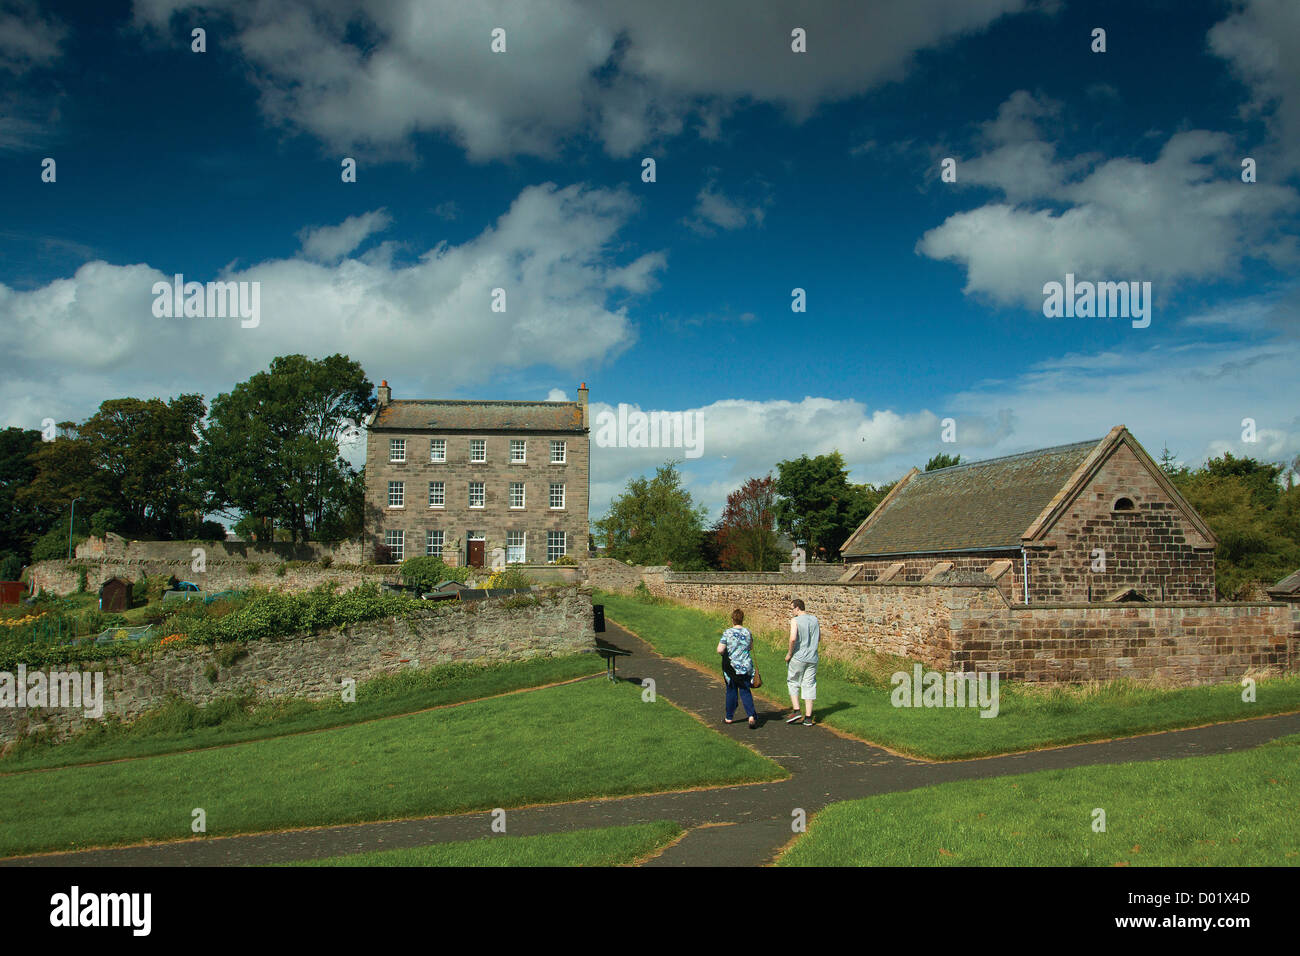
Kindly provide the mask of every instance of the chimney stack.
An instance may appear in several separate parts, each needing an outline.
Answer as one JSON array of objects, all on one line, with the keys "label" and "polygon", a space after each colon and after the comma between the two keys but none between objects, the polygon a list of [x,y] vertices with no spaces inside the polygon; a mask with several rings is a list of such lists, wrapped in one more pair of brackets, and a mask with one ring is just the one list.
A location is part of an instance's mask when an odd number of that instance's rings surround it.
[{"label": "chimney stack", "polygon": [[377,390],[377,402],[379,407],[383,407],[389,404],[391,400],[391,391],[386,380],[383,380]]},{"label": "chimney stack", "polygon": [[578,400],[581,406],[582,422],[582,427],[589,430],[588,393],[588,389],[586,383],[582,382],[578,390]]}]

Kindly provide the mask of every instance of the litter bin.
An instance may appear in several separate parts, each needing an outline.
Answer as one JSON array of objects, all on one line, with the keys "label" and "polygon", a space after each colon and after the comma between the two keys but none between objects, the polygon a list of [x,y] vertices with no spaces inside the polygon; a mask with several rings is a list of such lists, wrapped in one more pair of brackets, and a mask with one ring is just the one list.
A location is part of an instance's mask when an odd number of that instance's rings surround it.
[{"label": "litter bin", "polygon": [[603,605],[593,605],[593,616],[594,632],[601,633],[605,632],[605,626],[604,609]]}]

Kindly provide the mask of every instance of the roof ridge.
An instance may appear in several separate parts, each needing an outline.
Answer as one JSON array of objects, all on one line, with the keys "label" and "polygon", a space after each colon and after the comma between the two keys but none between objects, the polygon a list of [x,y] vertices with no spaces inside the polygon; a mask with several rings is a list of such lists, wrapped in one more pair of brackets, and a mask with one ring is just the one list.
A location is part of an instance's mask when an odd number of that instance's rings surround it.
[{"label": "roof ridge", "polygon": [[465,400],[443,399],[393,399],[387,404],[458,405],[544,405],[549,406],[580,405],[580,402],[572,401],[530,400]]},{"label": "roof ridge", "polygon": [[922,471],[916,477],[923,477],[1015,459],[1046,454],[1071,449],[1085,447],[1094,447],[1100,444],[1103,438],[1069,443],[976,461],[961,463],[930,471]]}]

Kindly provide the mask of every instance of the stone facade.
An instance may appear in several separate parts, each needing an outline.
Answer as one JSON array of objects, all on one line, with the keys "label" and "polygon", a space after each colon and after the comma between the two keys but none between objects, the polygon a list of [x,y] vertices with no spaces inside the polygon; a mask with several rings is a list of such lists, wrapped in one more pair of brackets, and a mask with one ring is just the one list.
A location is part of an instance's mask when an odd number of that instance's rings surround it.
[{"label": "stone facade", "polygon": [[[1030,603],[1076,603],[1107,600],[1111,595],[1133,587],[1149,601],[1206,602],[1215,600],[1214,547],[1201,536],[1129,447],[1120,445],[1041,540],[1029,546]],[[1100,557],[1093,552],[1104,552],[1104,570],[1093,570]],[[1132,503],[1132,509],[1116,509],[1122,499]]]},{"label": "stone facade", "polygon": [[[217,651],[209,647],[153,648],[152,656],[141,660],[95,661],[63,668],[104,672],[104,716],[129,720],[177,695],[199,705],[224,697],[251,695],[260,698],[295,696],[313,699],[339,698],[342,679],[353,678],[359,685],[372,678],[414,666],[423,668],[460,660],[518,660],[538,656],[558,656],[595,650],[590,591],[570,586],[539,593],[539,604],[520,607],[499,600],[434,606],[414,616],[376,620],[314,634],[234,645],[247,653],[227,665],[217,665],[215,682],[208,676],[217,660]],[[37,712],[4,707],[0,711],[0,746],[43,728],[60,738],[72,733],[88,720],[79,711],[52,708]]]},{"label": "stone facade", "polygon": [[[392,402],[386,385],[380,388],[380,407],[367,429],[365,559],[382,555],[392,533],[401,533],[402,558],[427,554],[430,532],[442,535],[441,557],[450,565],[491,564],[495,550],[509,563],[552,564],[556,554],[548,545],[552,533],[563,533],[564,553],[580,562],[587,559],[590,443],[585,384],[576,403],[472,402]],[[524,442],[524,461],[512,461],[512,442]],[[563,462],[552,462],[552,442],[562,443]],[[523,485],[522,507],[512,497],[514,485]],[[390,504],[390,490],[400,487],[401,505]],[[562,489],[562,506],[553,505],[553,485]],[[471,547],[471,534],[481,541],[482,558]],[[522,535],[523,546],[511,548],[511,534]],[[392,441],[405,442],[395,455]],[[483,461],[472,460],[481,448]]]}]

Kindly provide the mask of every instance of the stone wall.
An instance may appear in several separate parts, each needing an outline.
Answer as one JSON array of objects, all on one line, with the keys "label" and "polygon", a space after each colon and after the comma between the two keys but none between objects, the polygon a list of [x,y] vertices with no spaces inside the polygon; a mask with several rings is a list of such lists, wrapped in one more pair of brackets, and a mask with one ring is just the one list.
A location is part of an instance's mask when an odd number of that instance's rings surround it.
[{"label": "stone wall", "polygon": [[[460,660],[517,660],[538,656],[558,656],[595,649],[590,591],[572,586],[539,593],[541,600],[537,606],[509,607],[501,599],[466,604],[438,604],[412,617],[382,619],[310,635],[231,645],[246,650],[246,655],[227,666],[218,666],[215,682],[206,675],[216,660],[216,649],[199,647],[155,648],[150,659],[90,662],[65,668],[104,672],[105,715],[131,719],[175,694],[200,705],[220,698],[250,694],[260,698],[294,696],[315,699],[338,698],[343,678],[354,678],[358,685],[372,678],[414,666],[422,668]],[[77,711],[0,708],[0,746],[46,726],[56,737],[71,734],[87,720]]]},{"label": "stone wall", "polygon": [[1008,603],[1023,603],[1023,565],[1018,551],[1009,550],[1004,552],[969,554],[922,554],[872,559],[860,562],[851,562],[850,566],[860,568],[854,579],[867,582],[898,583],[919,583],[940,564],[948,565],[953,573],[960,575],[985,574],[999,589]]},{"label": "stone wall", "polygon": [[829,584],[802,580],[799,575],[724,575],[671,573],[645,577],[652,592],[684,604],[714,611],[745,610],[747,624],[784,629],[790,616],[789,599],[799,596],[820,620],[827,654],[851,656],[853,647],[915,659],[934,669],[996,671],[1008,678],[1028,681],[1073,682],[1131,677],[1187,685],[1229,680],[1251,672],[1300,670],[1300,605],[1273,604],[1012,605],[995,584],[875,583],[857,581]]},{"label": "stone wall", "polygon": [[1281,604],[1252,604],[1172,604],[1109,606],[1015,607],[1002,612],[974,609],[953,613],[951,670],[971,669],[997,671],[1007,678],[1028,681],[1073,682],[1131,677],[1184,685],[1218,682],[1265,671],[1300,670],[1300,615]]},{"label": "stone wall", "polygon": [[97,592],[102,583],[116,576],[133,582],[141,576],[171,576],[198,584],[202,590],[211,592],[255,586],[293,592],[309,590],[324,582],[336,582],[344,591],[366,582],[400,581],[398,567],[335,567],[323,568],[318,565],[286,567],[284,575],[277,574],[275,568],[259,562],[207,562],[205,572],[194,571],[191,560],[180,561],[40,561],[30,566],[27,571],[31,591],[49,591],[56,594],[68,594],[77,590],[82,569],[86,572],[88,591]]},{"label": "stone wall", "polygon": [[360,541],[340,542],[332,545],[315,542],[292,543],[286,542],[267,543],[220,541],[148,541],[128,540],[111,533],[104,538],[92,536],[75,548],[75,557],[86,560],[192,562],[195,548],[203,548],[205,561],[233,561],[275,564],[287,561],[317,561],[327,556],[339,564],[359,564],[362,551]]},{"label": "stone wall", "polygon": [[616,593],[631,593],[642,579],[643,568],[605,557],[595,557],[590,560],[587,566],[588,583],[594,588]]}]

